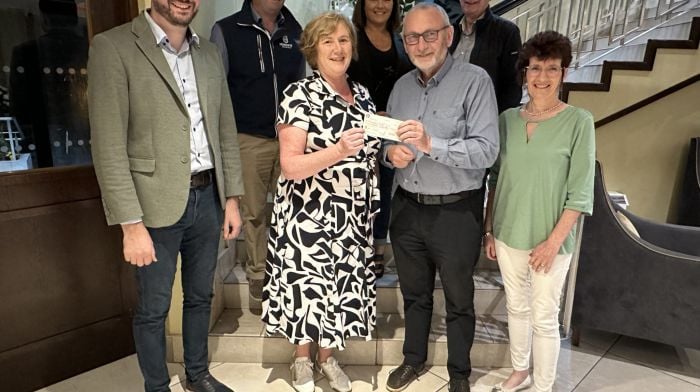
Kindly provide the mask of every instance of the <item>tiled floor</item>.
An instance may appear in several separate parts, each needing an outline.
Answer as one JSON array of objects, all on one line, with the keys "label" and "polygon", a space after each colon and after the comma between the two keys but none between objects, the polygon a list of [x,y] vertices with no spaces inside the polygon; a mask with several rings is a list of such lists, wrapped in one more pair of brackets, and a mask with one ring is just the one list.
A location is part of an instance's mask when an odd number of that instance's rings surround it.
[{"label": "tiled floor", "polygon": [[[580,347],[572,347],[568,341],[563,341],[559,363],[557,383],[554,390],[558,392],[568,391],[583,392],[605,391],[616,392],[700,392],[700,368],[693,368],[683,362],[673,347],[609,334],[584,331]],[[142,390],[142,382],[135,356],[131,356],[40,390],[40,392],[124,392]],[[288,382],[289,372],[287,365],[221,363],[211,363],[211,372],[238,392],[293,392]],[[384,391],[385,381],[391,366],[346,366],[345,370],[353,381],[353,392]],[[447,392],[448,370],[443,366],[434,366],[405,392]],[[504,379],[511,369],[474,369],[471,379],[474,392],[491,391],[490,386]],[[170,364],[173,392],[184,392],[184,369],[181,364]],[[327,382],[319,375],[316,391],[332,391]]]},{"label": "tiled floor", "polygon": [[[700,363],[691,367],[671,346],[604,333],[583,331],[580,347],[572,347],[569,341],[563,340],[554,392],[594,392],[598,391],[621,392],[700,392]],[[480,273],[475,275],[476,290],[485,290],[474,300],[478,315],[475,345],[472,355],[473,362],[497,350],[507,350],[507,330],[500,274],[487,262],[479,262]],[[239,266],[225,277],[228,289],[224,291],[227,307],[245,309],[227,309],[215,327],[210,338],[210,352],[227,351],[240,362],[246,351],[254,350],[258,355],[261,351],[242,340],[236,341],[224,350],[221,342],[212,345],[212,341],[229,335],[256,340],[264,334],[258,315],[247,310],[247,289],[236,284],[245,284],[245,274]],[[40,390],[38,392],[120,392],[143,391],[142,380],[135,355],[123,359]],[[213,362],[210,366],[212,374],[238,392],[294,392],[289,383],[289,368],[286,364]],[[397,289],[398,284],[390,254],[388,254],[387,273],[379,282],[378,314],[376,337],[383,344],[396,343],[395,351],[400,357],[400,346],[404,333],[402,315],[395,312],[402,308]],[[384,391],[387,375],[395,366],[363,366],[347,365],[344,369],[352,380],[354,392]],[[449,376],[445,366],[430,366],[427,373],[404,391],[408,392],[447,392]],[[493,385],[505,379],[512,369],[506,368],[475,368],[470,379],[473,392],[490,392]],[[354,342],[339,358],[345,363],[374,363],[362,357],[369,353],[363,342]],[[184,366],[173,362],[169,367],[171,375],[171,391],[184,392]],[[431,343],[445,345],[444,321],[437,315],[431,331]],[[322,375],[318,374],[316,392],[330,392],[331,388]],[[436,282],[436,307],[440,308],[441,292],[439,278]],[[284,360],[291,355],[291,346],[285,347]],[[373,340],[377,344],[376,363],[393,363],[379,361],[379,344]],[[269,351],[271,342],[267,341],[263,348]]]}]

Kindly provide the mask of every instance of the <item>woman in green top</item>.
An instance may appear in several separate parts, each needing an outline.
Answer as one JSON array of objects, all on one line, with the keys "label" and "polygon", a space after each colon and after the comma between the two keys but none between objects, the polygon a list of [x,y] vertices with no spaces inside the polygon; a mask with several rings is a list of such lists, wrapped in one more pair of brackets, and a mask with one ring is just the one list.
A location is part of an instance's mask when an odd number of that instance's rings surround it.
[{"label": "woman in green top", "polygon": [[[559,99],[560,89],[571,60],[571,42],[564,36],[552,30],[535,35],[522,46],[517,65],[530,98],[524,106],[504,111],[500,117],[500,155],[490,173],[484,244],[487,257],[498,262],[503,277],[507,302],[510,347],[513,372],[508,379],[494,388],[500,391],[518,391],[534,385],[534,390],[539,392],[552,391],[560,345],[558,316],[561,293],[574,245],[574,225],[580,215],[592,213],[595,148],[593,118],[589,112],[566,104]],[[530,353],[534,358],[533,378],[529,376]]]}]

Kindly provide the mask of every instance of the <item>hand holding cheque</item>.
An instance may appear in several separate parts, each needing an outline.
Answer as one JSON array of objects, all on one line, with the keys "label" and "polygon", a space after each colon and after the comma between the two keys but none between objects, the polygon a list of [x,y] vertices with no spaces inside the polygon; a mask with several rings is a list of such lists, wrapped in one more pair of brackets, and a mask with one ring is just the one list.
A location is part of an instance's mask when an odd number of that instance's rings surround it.
[{"label": "hand holding cheque", "polygon": [[[364,128],[367,135],[386,139],[413,145],[418,150],[425,153],[429,153],[430,149],[430,137],[425,131],[422,123],[414,120],[401,121],[378,115],[371,114],[365,117]],[[396,168],[404,168],[415,158],[415,154],[408,146],[399,144],[387,146],[387,157]]]},{"label": "hand holding cheque", "polygon": [[377,114],[368,114],[364,120],[364,125],[365,133],[369,136],[400,142],[397,132],[402,122],[402,121],[394,119]]}]

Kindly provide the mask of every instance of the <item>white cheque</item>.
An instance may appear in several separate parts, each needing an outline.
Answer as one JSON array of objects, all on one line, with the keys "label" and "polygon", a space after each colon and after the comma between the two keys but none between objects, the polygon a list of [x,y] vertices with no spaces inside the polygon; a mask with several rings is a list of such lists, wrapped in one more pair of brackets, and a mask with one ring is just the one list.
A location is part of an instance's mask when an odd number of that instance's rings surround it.
[{"label": "white cheque", "polygon": [[367,135],[380,138],[396,141],[400,141],[397,131],[402,121],[374,114],[366,114],[363,127]]}]

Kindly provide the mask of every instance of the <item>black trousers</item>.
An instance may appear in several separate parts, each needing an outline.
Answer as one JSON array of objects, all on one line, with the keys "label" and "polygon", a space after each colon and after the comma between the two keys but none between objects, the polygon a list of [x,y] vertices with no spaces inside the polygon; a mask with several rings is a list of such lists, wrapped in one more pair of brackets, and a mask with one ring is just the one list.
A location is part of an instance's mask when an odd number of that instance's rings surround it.
[{"label": "black trousers", "polygon": [[403,348],[404,363],[417,366],[426,362],[433,305],[433,296],[435,273],[439,271],[446,301],[446,318],[448,353],[447,367],[451,379],[467,379],[471,372],[470,351],[473,343],[475,326],[473,270],[480,253],[483,210],[483,192],[479,191],[470,197],[454,203],[439,205],[424,205],[408,198],[400,192],[396,192],[392,202],[392,217],[390,225],[390,234],[404,305],[406,330]]}]

